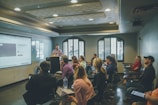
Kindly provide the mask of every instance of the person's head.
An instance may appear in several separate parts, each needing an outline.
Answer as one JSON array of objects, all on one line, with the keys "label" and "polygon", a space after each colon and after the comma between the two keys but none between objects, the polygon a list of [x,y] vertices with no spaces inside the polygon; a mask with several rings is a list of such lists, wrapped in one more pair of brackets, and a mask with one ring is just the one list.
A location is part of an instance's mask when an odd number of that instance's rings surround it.
[{"label": "person's head", "polygon": [[148,65],[153,63],[155,60],[153,56],[144,56],[144,64]]},{"label": "person's head", "polygon": [[115,55],[116,54],[112,54],[109,56],[113,57],[111,59],[113,63],[117,65],[117,61]]},{"label": "person's head", "polygon": [[48,73],[48,72],[50,69],[50,64],[46,61],[44,61],[40,63],[40,67],[42,72],[44,73]]},{"label": "person's head", "polygon": [[94,68],[98,71],[96,72],[100,72],[105,74],[105,77],[107,77],[106,72],[106,70],[102,67],[103,61],[99,58],[98,57],[94,59],[93,62],[93,64]]},{"label": "person's head", "polygon": [[64,63],[68,63],[68,57],[66,55],[62,55],[61,59]]},{"label": "person's head", "polygon": [[75,79],[85,79],[87,77],[86,70],[81,66],[80,66],[76,67],[76,68],[74,76]]},{"label": "person's head", "polygon": [[93,64],[94,68],[97,68],[95,69],[100,70],[102,66],[102,62],[103,63],[101,59],[100,58],[96,58],[93,60]]},{"label": "person's head", "polygon": [[106,59],[107,64],[111,64],[113,60],[113,57],[109,56],[107,56]]},{"label": "person's head", "polygon": [[141,61],[141,56],[136,56],[135,60],[137,61]]},{"label": "person's head", "polygon": [[59,44],[56,44],[55,47],[55,49],[59,49]]},{"label": "person's head", "polygon": [[80,59],[78,60],[83,61],[85,60],[84,56],[80,56]]},{"label": "person's head", "polygon": [[93,57],[96,58],[97,56],[96,52],[95,54],[94,52]]},{"label": "person's head", "polygon": [[72,61],[78,60],[77,59],[77,57],[76,56],[72,56]]}]

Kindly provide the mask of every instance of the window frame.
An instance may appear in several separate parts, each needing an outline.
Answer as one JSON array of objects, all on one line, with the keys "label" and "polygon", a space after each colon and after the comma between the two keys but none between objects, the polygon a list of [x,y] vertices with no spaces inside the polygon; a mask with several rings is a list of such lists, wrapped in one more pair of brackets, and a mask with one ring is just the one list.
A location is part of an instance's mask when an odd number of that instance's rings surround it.
[{"label": "window frame", "polygon": [[[85,43],[86,44],[84,40],[78,37],[70,37],[72,38],[68,38],[62,41],[62,50],[64,54],[64,47],[63,49],[64,45],[64,42],[67,42],[67,53],[69,53],[69,44],[68,40],[72,40],[71,39],[73,40],[73,45],[72,43],[73,47],[73,50],[74,48],[74,40],[77,39],[78,39],[78,56],[75,57],[80,58],[78,57],[82,55],[79,55],[80,50],[79,43],[81,40],[84,44],[84,48],[83,51],[84,49],[83,53],[84,55],[81,56],[85,56]],[[69,59],[70,60],[71,60],[71,56],[70,58],[68,54],[67,55]],[[74,54],[74,50],[73,51],[73,55],[72,56],[76,55]]]},{"label": "window frame", "polygon": [[[104,54],[103,56],[104,60],[103,58],[104,61],[106,59],[105,52],[105,38],[110,38],[110,54],[111,52],[111,38],[116,38],[116,50],[115,59],[116,57],[117,62],[124,62],[124,44],[125,44],[123,39],[115,36],[106,36],[102,38],[100,38],[97,42],[97,52],[99,57],[99,42],[102,41],[103,41],[103,45],[104,51],[103,50]],[[118,44],[117,43],[120,42],[118,41],[123,42],[123,47],[122,60],[118,60],[117,58],[118,52],[117,48],[118,50]]]}]

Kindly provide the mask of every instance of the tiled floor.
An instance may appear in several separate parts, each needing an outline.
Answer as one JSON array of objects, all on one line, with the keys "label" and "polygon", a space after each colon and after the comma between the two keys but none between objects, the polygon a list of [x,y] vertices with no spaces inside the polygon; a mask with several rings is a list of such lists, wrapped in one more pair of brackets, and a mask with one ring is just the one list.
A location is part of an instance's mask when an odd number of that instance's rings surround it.
[{"label": "tiled floor", "polygon": [[[0,105],[26,105],[23,99],[22,95],[26,92],[25,87],[26,81],[22,82],[12,85],[5,87],[0,89]],[[100,105],[131,105],[128,103],[126,103],[123,101],[124,97],[124,87],[120,82],[114,90],[115,90],[115,95],[113,99],[107,100],[103,103]],[[44,105],[48,105],[51,103],[49,102]]]}]

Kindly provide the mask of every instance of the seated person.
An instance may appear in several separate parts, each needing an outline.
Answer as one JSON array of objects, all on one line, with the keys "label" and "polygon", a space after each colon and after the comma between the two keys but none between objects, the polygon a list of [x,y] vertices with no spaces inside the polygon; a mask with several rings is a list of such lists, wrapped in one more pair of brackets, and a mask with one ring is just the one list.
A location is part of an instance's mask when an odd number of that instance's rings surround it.
[{"label": "seated person", "polygon": [[[130,72],[126,71],[125,77],[123,83],[124,84],[126,84],[127,80],[125,79],[127,78],[130,79],[128,78],[132,78],[132,79],[137,77],[137,79],[140,74],[141,73],[138,73],[138,70],[139,72],[142,66],[141,61],[141,57],[140,56],[136,56],[135,61],[131,66],[131,70],[135,71],[134,75],[132,72]],[[137,72],[137,75],[136,73]]]},{"label": "seated person", "polygon": [[117,66],[117,62],[115,56],[115,54],[111,54],[110,56],[112,57],[112,62],[115,66],[115,72],[118,72]]},{"label": "seated person", "polygon": [[102,67],[102,60],[99,58],[95,58],[93,61],[93,65],[97,72],[94,77],[94,79],[93,84],[97,91],[97,93],[95,97],[97,97],[94,99],[98,102],[102,100],[103,98],[103,94],[106,86],[106,82],[108,78],[107,79],[107,74],[106,70]]},{"label": "seated person", "polygon": [[87,105],[88,100],[92,98],[91,97],[94,95],[94,91],[93,86],[91,82],[87,77],[86,73],[83,67],[82,66],[78,66],[75,72],[74,77],[75,80],[73,84],[74,94],[75,92],[75,97],[73,96],[69,96],[69,100],[73,101],[74,102],[78,105]]},{"label": "seated person", "polygon": [[135,61],[132,65],[132,67],[131,65],[132,70],[136,71],[140,70],[140,69],[142,66],[141,61],[141,57],[140,56],[136,56]]},{"label": "seated person", "polygon": [[84,56],[80,56],[79,59],[79,65],[84,67],[85,70],[87,65],[84,57]]},{"label": "seated person", "polygon": [[144,63],[146,66],[143,74],[140,78],[138,82],[127,82],[126,86],[127,90],[127,94],[131,95],[130,94],[132,90],[138,90],[142,92],[148,91],[152,90],[153,85],[153,81],[155,78],[155,70],[152,64],[153,64],[154,60],[154,57],[150,56],[145,56],[144,59]]},{"label": "seated person", "polygon": [[146,102],[133,102],[132,105],[158,105],[158,88],[154,89],[153,91],[145,92],[145,96],[143,97],[148,101]]},{"label": "seated person", "polygon": [[95,54],[94,52],[92,59],[91,57],[91,61],[86,63],[88,64],[87,65],[86,70],[88,75],[92,74],[95,69],[93,66],[93,61],[97,56],[96,52]]},{"label": "seated person", "polygon": [[51,93],[52,95],[54,91],[54,90],[56,87],[56,79],[49,74],[48,71],[49,69],[50,71],[50,67],[49,62],[48,64],[45,60],[44,62],[41,62],[40,67],[41,71],[40,74],[34,75],[32,75],[30,79],[26,85],[26,89],[27,91],[23,96],[25,101],[27,105],[35,105],[41,102],[41,101],[45,101],[46,97],[49,97]]},{"label": "seated person", "polygon": [[76,66],[80,65],[79,64],[79,63],[76,56],[72,56],[72,66],[75,71]]},{"label": "seated person", "polygon": [[[68,57],[66,55],[62,55],[61,60],[60,64],[61,63],[60,67],[61,65],[60,69],[61,67],[62,75],[62,79],[64,79],[66,77],[68,79],[68,83],[70,87],[71,86],[73,82],[73,77],[74,71],[72,65],[68,63]],[[61,82],[61,84],[62,84],[62,83]]]},{"label": "seated person", "polygon": [[106,59],[106,66],[107,64],[106,68],[108,76],[108,82],[110,82],[111,83],[113,79],[113,76],[116,70],[116,66],[113,62],[112,63],[113,59],[111,56],[107,56]]},{"label": "seated person", "polygon": [[98,54],[94,53],[92,58],[91,59],[91,66],[93,66],[93,60],[98,56],[96,55]]}]

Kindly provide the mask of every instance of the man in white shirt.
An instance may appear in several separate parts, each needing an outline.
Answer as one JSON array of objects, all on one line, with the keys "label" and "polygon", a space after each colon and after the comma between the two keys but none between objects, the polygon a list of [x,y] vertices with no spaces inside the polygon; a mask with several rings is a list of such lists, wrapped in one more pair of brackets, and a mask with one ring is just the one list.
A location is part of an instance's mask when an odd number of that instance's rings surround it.
[{"label": "man in white shirt", "polygon": [[58,44],[56,44],[55,48],[52,52],[52,56],[61,56],[62,54],[62,50],[60,49]]}]

